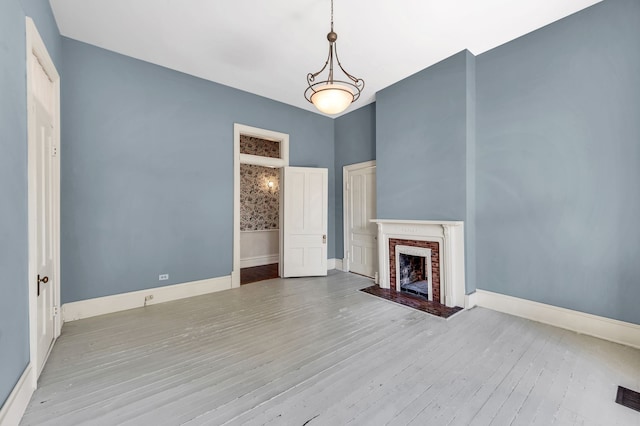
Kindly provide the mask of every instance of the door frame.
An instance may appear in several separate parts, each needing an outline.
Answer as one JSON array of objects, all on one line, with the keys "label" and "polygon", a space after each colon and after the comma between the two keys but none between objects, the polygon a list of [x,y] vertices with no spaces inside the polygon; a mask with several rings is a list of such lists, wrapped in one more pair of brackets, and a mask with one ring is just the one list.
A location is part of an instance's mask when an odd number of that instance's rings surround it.
[{"label": "door frame", "polygon": [[[236,288],[240,287],[240,271],[241,267],[240,256],[240,164],[249,164],[277,168],[281,169],[285,167],[289,166],[289,135],[284,133],[253,127],[234,122],[234,208],[233,231],[233,269],[231,275],[231,287]],[[249,136],[267,140],[275,141],[280,143],[280,158],[272,158],[240,153],[240,135]],[[282,272],[283,207],[282,203],[283,189],[283,184],[280,188],[279,213],[279,272]],[[279,176],[282,178],[282,171]]]},{"label": "door frame", "polygon": [[343,167],[343,247],[343,266],[342,270],[345,272],[350,272],[350,260],[349,256],[350,250],[349,220],[348,219],[350,215],[349,194],[350,189],[348,185],[350,173],[360,170],[372,167],[376,167],[376,160],[367,161],[344,166]]},{"label": "door frame", "polygon": [[36,144],[35,123],[35,106],[31,70],[35,55],[38,61],[54,83],[53,115],[53,137],[52,148],[56,153],[52,163],[53,193],[53,242],[54,246],[53,283],[54,343],[56,338],[60,336],[62,324],[60,312],[60,165],[60,77],[33,20],[26,16],[27,115],[28,217],[28,283],[30,350],[30,362],[35,373],[33,377],[33,386],[37,389],[37,381],[41,372],[38,365],[37,324],[37,298],[34,286],[37,274],[37,265],[36,210],[36,169],[37,165],[35,153]]}]

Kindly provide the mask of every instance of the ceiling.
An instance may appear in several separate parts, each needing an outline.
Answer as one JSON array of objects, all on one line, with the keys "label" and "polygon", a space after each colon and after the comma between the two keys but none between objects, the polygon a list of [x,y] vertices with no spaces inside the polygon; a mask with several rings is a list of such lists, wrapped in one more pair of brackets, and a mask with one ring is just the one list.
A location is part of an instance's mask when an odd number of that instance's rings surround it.
[{"label": "ceiling", "polygon": [[[330,0],[50,0],[61,34],[67,37],[308,110],[318,112],[303,96],[308,72],[317,72],[324,64],[328,50],[327,36],[330,20]],[[466,48],[477,55],[596,3],[601,0],[334,0],[335,30],[339,36],[337,44],[342,64],[349,73],[365,80],[366,86],[359,101],[347,109],[346,113],[374,101],[376,92]]]}]

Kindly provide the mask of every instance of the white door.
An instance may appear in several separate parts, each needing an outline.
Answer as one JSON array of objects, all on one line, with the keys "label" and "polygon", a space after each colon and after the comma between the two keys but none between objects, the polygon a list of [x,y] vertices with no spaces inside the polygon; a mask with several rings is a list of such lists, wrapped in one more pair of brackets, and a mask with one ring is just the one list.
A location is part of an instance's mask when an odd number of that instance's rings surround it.
[{"label": "white door", "polygon": [[37,379],[41,372],[53,345],[55,338],[60,335],[61,323],[58,311],[60,296],[59,271],[60,187],[60,160],[59,156],[60,106],[59,88],[60,78],[32,19],[26,16],[27,87],[28,155],[28,218],[29,264],[28,269],[30,361],[36,371],[33,377],[33,386],[37,388]]},{"label": "white door", "polygon": [[37,362],[38,372],[41,372],[52,346],[55,336],[54,308],[55,304],[55,258],[56,252],[55,223],[57,219],[56,184],[55,173],[57,149],[54,143],[54,120],[52,112],[53,84],[39,62],[32,61],[32,74],[33,92],[32,109],[34,128],[32,133],[34,140],[33,148],[34,164],[34,186],[29,190],[34,192],[34,210],[35,258],[36,275],[33,279],[31,290],[36,292],[37,311],[36,316],[36,326]]},{"label": "white door", "polygon": [[375,224],[370,221],[376,218],[376,168],[374,164],[359,168],[345,167],[345,224],[347,244],[347,262],[349,271],[370,277],[374,277],[377,270],[378,257],[377,252],[377,229]]},{"label": "white door", "polygon": [[328,204],[328,170],[320,168],[285,167],[283,175],[283,262],[282,277],[323,276],[327,275],[327,226]]}]

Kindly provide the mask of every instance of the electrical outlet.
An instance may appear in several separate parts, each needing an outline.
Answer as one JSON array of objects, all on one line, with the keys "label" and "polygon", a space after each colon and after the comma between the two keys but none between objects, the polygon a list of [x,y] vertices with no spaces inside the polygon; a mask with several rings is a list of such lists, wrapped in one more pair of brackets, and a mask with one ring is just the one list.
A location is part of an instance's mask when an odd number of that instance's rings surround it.
[{"label": "electrical outlet", "polygon": [[159,275],[159,281],[168,280],[169,278],[169,274],[163,274]]}]

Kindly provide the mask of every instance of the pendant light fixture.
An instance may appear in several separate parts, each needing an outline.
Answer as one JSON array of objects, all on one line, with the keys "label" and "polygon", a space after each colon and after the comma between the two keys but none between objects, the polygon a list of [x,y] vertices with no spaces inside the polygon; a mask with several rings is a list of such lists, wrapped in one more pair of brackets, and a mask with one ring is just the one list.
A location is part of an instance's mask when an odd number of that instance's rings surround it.
[{"label": "pendant light fixture", "polygon": [[[331,0],[331,29],[327,36],[329,43],[329,52],[328,57],[322,69],[315,73],[308,73],[307,78],[308,86],[304,94],[306,99],[310,102],[314,104],[317,109],[326,114],[337,114],[345,110],[350,104],[358,99],[365,85],[364,80],[355,77],[348,73],[343,67],[338,57],[336,41],[338,35],[334,32],[333,23],[333,0]],[[334,78],[334,58],[339,68],[346,78],[337,76],[343,80]],[[328,74],[326,78],[320,81],[316,81],[319,75],[325,71],[328,66]]]}]

